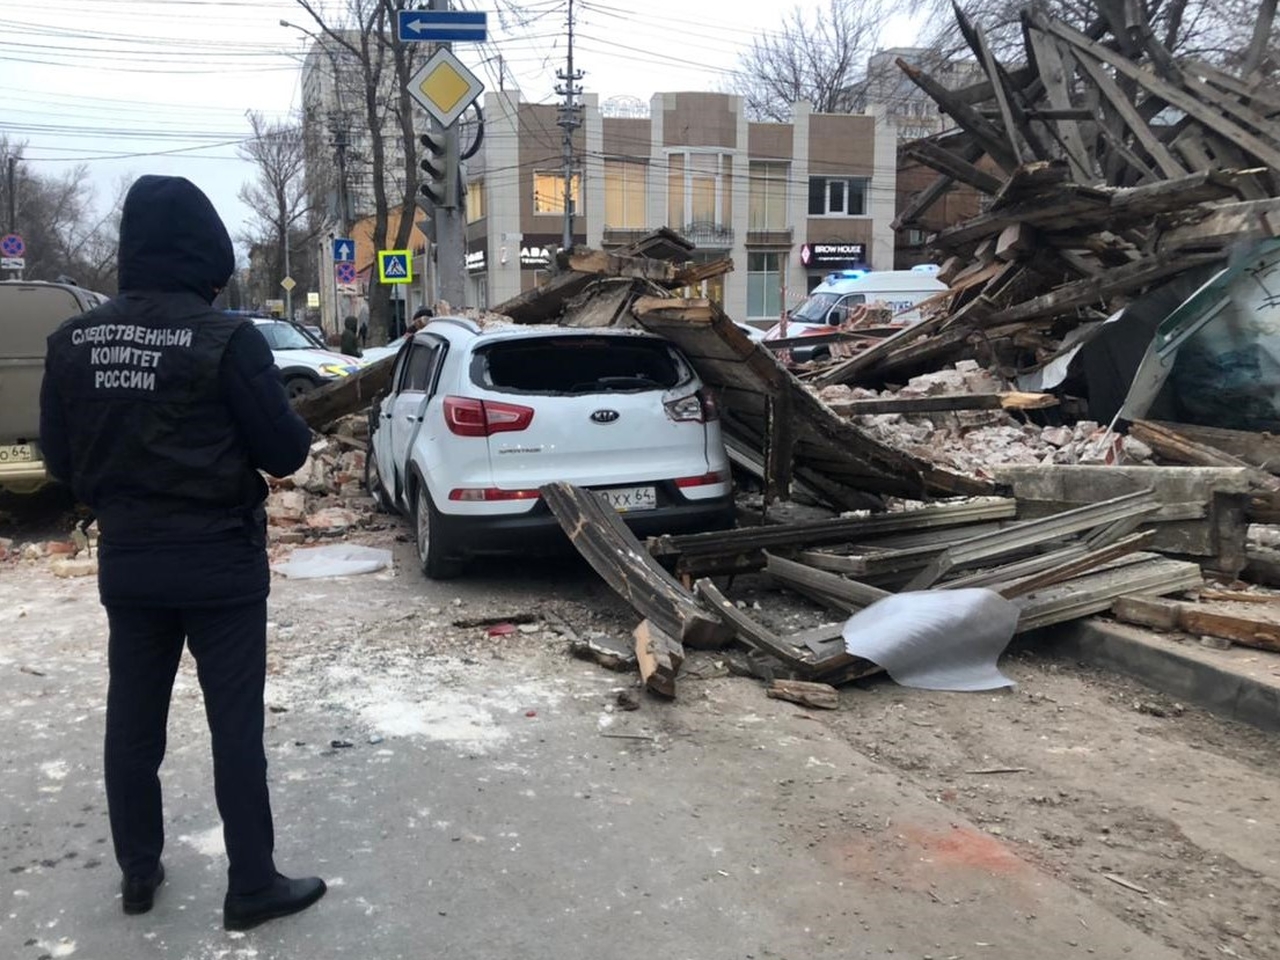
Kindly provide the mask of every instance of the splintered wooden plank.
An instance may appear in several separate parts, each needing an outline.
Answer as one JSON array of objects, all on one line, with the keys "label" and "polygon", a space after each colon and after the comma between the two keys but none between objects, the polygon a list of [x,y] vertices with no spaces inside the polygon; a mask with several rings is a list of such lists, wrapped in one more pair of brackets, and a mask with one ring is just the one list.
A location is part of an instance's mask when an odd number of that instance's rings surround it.
[{"label": "splintered wooden plank", "polygon": [[740,640],[748,645],[777,659],[792,669],[805,675],[812,675],[813,665],[809,657],[798,652],[798,648],[782,640],[766,627],[747,615],[723,595],[709,578],[701,578],[695,584],[695,590],[727,623],[731,624]]},{"label": "splintered wooden plank", "polygon": [[1024,595],[1070,579],[1132,553],[1136,552],[1155,537],[1155,531],[1144,531],[1119,539],[1113,543],[1090,550],[1083,554],[1069,558],[1064,558],[1062,562],[1039,572],[1006,583],[997,590],[1007,598]]},{"label": "splintered wooden plank", "polygon": [[833,710],[839,708],[839,692],[830,684],[805,681],[775,679],[770,682],[766,689],[767,697],[788,701],[806,707]]},{"label": "splintered wooden plank", "polygon": [[653,692],[668,698],[676,697],[676,680],[684,658],[684,650],[680,643],[646,619],[638,624],[633,633],[635,641],[635,654],[640,674],[646,688]]},{"label": "splintered wooden plank", "polygon": [[1108,609],[1121,596],[1149,594],[1172,594],[1200,587],[1204,583],[1198,564],[1166,559],[1150,554],[1134,554],[1126,565],[1089,574],[1013,599],[1021,611],[1017,632],[1021,633],[1059,623],[1088,616]]},{"label": "splintered wooden plank", "polygon": [[998,532],[978,537],[950,546],[938,558],[911,580],[906,589],[915,590],[930,587],[951,570],[971,567],[985,559],[991,559],[1066,536],[1098,528],[1129,517],[1147,516],[1157,511],[1160,505],[1154,499],[1149,488],[1071,510],[1049,517],[1012,524]]},{"label": "splintered wooden plank", "polygon": [[732,633],[715,615],[709,612],[669,574],[655,562],[614,510],[606,505],[595,493],[565,482],[557,482],[539,488],[542,496],[575,547],[609,585],[643,617],[652,620],[655,626],[683,643],[694,647],[717,648],[727,642]]}]

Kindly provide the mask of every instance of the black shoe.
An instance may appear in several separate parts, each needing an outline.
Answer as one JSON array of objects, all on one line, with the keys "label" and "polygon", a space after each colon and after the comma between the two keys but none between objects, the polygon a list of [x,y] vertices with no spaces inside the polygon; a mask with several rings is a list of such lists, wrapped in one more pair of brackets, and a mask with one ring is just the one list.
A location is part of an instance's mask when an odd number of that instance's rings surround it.
[{"label": "black shoe", "polygon": [[289,915],[305,909],[320,899],[327,890],[323,880],[314,877],[293,879],[277,874],[275,881],[263,890],[248,894],[227,894],[224,901],[224,928],[230,930],[247,930],[269,920]]},{"label": "black shoe", "polygon": [[157,864],[156,870],[147,878],[126,877],[122,882],[123,908],[124,913],[130,915],[142,914],[152,910],[155,892],[165,879],[163,864]]}]

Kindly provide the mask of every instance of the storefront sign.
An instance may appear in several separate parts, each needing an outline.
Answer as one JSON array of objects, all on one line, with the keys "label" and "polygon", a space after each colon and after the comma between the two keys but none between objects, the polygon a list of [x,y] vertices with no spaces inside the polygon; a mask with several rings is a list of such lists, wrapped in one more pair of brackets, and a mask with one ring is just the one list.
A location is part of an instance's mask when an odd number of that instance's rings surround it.
[{"label": "storefront sign", "polygon": [[465,264],[468,271],[483,271],[487,268],[486,252],[482,249],[478,249],[467,252],[465,260]]},{"label": "storefront sign", "polygon": [[546,246],[521,246],[520,263],[522,268],[545,268],[551,265],[552,253]]},{"label": "storefront sign", "polygon": [[866,245],[862,243],[806,243],[801,246],[800,257],[802,265],[815,268],[866,264]]}]

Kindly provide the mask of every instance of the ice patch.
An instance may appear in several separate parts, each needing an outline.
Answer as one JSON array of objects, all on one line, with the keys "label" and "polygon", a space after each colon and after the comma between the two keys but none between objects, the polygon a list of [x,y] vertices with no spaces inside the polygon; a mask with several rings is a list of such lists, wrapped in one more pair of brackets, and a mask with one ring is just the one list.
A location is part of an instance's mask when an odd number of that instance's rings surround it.
[{"label": "ice patch", "polygon": [[211,858],[225,855],[225,849],[222,826],[215,826],[199,833],[181,835],[178,839],[201,854]]},{"label": "ice patch", "polygon": [[43,763],[40,766],[41,773],[49,779],[62,780],[66,778],[68,774],[68,765],[66,761],[62,760],[56,760]]},{"label": "ice patch", "polygon": [[76,941],[64,938],[58,942],[52,944],[42,941],[36,945],[48,956],[52,958],[61,958],[70,956],[76,952],[77,946]]},{"label": "ice patch", "polygon": [[437,691],[430,700],[416,702],[390,699],[365,705],[360,712],[366,722],[380,733],[387,736],[420,737],[437,742],[459,743],[478,748],[506,740],[510,733],[496,724],[491,714],[475,705],[469,696]]}]

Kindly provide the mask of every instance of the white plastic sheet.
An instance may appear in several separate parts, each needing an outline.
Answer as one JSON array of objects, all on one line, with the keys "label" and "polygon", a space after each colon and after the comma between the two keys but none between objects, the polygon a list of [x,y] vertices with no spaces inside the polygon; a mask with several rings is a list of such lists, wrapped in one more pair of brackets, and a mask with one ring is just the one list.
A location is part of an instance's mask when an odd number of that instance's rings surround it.
[{"label": "white plastic sheet", "polygon": [[301,548],[294,550],[286,562],[273,566],[273,570],[292,579],[317,578],[347,576],[371,573],[392,565],[392,554],[390,550],[353,544],[333,544],[314,548]]},{"label": "white plastic sheet", "polygon": [[975,691],[1012,686],[1014,682],[1000,672],[996,662],[1013,636],[1020,611],[1014,604],[990,589],[961,589],[906,592],[881,599],[847,620],[842,632],[847,652],[882,666],[894,681],[905,686],[936,690]]}]

